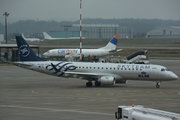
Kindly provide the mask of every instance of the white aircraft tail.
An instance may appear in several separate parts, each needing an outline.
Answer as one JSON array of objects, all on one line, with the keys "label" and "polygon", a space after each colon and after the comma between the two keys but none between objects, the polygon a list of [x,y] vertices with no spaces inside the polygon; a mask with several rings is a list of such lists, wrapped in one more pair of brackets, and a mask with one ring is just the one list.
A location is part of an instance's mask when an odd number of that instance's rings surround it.
[{"label": "white aircraft tail", "polygon": [[44,38],[45,39],[51,39],[52,37],[45,32],[43,32]]},{"label": "white aircraft tail", "polygon": [[117,45],[119,36],[118,35],[114,35],[114,36],[105,47],[99,48],[100,49],[106,49],[111,50],[115,50]]},{"label": "white aircraft tail", "polygon": [[25,37],[23,33],[21,34],[24,39],[25,39]]}]

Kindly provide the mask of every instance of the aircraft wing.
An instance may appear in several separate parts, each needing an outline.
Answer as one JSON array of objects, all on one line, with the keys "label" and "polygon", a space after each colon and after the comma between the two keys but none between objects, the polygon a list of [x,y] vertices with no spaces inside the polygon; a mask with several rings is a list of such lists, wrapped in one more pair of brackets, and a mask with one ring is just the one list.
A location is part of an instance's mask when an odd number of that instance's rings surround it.
[{"label": "aircraft wing", "polygon": [[104,75],[100,75],[96,73],[89,73],[75,72],[70,72],[66,71],[65,74],[65,76],[73,76],[79,78],[100,78],[98,77],[102,76]]}]

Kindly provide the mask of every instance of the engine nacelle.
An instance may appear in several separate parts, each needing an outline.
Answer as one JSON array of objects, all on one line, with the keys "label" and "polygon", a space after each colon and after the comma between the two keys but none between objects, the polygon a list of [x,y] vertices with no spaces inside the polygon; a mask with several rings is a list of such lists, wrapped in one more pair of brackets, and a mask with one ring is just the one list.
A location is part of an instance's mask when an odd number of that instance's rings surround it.
[{"label": "engine nacelle", "polygon": [[99,77],[98,82],[99,82],[104,85],[114,85],[116,82],[115,78],[111,76],[104,76],[100,78]]}]

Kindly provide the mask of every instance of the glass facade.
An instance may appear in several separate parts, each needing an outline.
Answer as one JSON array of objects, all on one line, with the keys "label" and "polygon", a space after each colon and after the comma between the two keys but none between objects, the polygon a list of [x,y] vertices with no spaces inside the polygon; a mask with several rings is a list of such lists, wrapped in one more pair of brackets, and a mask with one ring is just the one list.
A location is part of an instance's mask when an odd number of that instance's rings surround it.
[{"label": "glass facade", "polygon": [[[120,38],[133,38],[133,28],[129,27],[123,27],[116,24],[111,24],[113,25],[107,24],[86,24],[88,25],[84,24],[86,25],[82,25],[82,37],[89,38],[112,38],[115,34],[119,34],[120,36]],[[72,24],[74,25],[70,25],[70,27],[60,27],[60,29],[55,31],[49,31],[49,34],[53,37],[69,38],[70,37],[79,37],[80,35],[79,29],[79,25],[77,24]]]}]

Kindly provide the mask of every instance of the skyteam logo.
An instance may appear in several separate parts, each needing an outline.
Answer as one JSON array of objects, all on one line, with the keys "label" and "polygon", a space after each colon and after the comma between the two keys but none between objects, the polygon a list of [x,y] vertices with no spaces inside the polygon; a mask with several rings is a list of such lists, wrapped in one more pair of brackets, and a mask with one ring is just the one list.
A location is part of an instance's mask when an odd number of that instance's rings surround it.
[{"label": "skyteam logo", "polygon": [[29,55],[30,51],[30,48],[29,50],[28,45],[21,45],[19,49],[19,54],[23,56],[21,57],[27,57]]},{"label": "skyteam logo", "polygon": [[62,62],[60,62],[56,64],[51,63],[51,65],[47,65],[46,68],[46,70],[53,71],[54,71],[53,74],[58,74],[60,76],[64,75],[65,71],[71,70],[75,70],[77,67],[73,65],[71,64],[73,63]]}]

